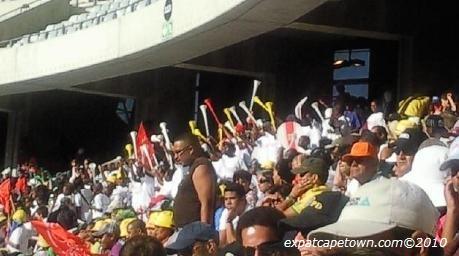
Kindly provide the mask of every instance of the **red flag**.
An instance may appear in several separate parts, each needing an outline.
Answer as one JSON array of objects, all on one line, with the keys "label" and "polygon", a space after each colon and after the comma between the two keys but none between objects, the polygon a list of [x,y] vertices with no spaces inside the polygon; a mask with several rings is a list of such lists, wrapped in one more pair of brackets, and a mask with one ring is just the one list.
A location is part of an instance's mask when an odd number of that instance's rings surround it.
[{"label": "red flag", "polygon": [[140,163],[142,163],[143,167],[152,170],[153,168],[156,164],[156,159],[154,153],[154,147],[152,143],[149,139],[143,125],[143,123],[141,123],[138,131],[136,140],[137,148],[137,154],[138,154],[137,158]]},{"label": "red flag", "polygon": [[11,212],[10,198],[11,192],[11,184],[10,179],[8,179],[6,180],[0,184],[0,205],[1,203],[4,207],[5,213],[10,214]]},{"label": "red flag", "polygon": [[89,256],[90,252],[89,248],[83,240],[77,236],[67,231],[58,224],[56,223],[45,223],[42,221],[30,221],[35,229],[46,241],[57,255],[80,256]]},{"label": "red flag", "polygon": [[26,191],[27,183],[27,178],[23,176],[22,176],[16,181],[15,188],[18,192],[22,194]]}]

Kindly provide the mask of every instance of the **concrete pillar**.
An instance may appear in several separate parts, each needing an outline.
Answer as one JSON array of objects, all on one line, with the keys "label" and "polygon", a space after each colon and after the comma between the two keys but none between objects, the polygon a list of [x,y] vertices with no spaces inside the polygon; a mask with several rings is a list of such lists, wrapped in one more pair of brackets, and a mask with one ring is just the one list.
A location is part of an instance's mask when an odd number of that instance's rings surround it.
[{"label": "concrete pillar", "polygon": [[410,37],[403,37],[399,42],[399,61],[398,76],[397,93],[396,98],[397,102],[414,92],[412,76],[413,68],[413,39]]},{"label": "concrete pillar", "polygon": [[18,149],[19,140],[20,134],[20,122],[18,118],[18,113],[14,111],[10,111],[12,112],[8,112],[7,135],[5,149],[5,154],[4,159],[5,167],[14,167],[17,165]]}]

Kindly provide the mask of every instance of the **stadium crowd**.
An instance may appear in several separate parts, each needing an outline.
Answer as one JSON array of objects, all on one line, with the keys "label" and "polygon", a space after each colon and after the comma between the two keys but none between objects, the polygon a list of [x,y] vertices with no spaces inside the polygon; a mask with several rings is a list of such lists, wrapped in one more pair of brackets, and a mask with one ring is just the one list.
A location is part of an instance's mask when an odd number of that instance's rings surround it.
[{"label": "stadium crowd", "polygon": [[[70,170],[52,175],[44,171],[33,161],[3,170],[0,185],[0,246],[2,255],[122,255],[191,255],[198,256],[237,255],[459,255],[459,137],[458,113],[453,92],[445,92],[440,97],[412,96],[396,104],[388,91],[382,98],[370,101],[354,98],[339,85],[338,95],[330,107],[322,99],[309,105],[307,96],[297,104],[294,113],[281,120],[274,113],[272,103],[255,100],[256,105],[267,112],[268,120],[255,119],[249,109],[246,119],[226,110],[228,122],[223,125],[215,114],[211,100],[206,102],[206,109],[214,116],[218,129],[216,138],[201,133],[194,122],[190,122],[191,133],[177,136],[170,142],[165,126],[162,134],[149,137],[142,124],[133,136],[132,144],[126,145],[125,156],[98,165],[88,159],[71,161]],[[355,247],[288,246],[315,240],[402,240],[412,238],[417,246]]]}]

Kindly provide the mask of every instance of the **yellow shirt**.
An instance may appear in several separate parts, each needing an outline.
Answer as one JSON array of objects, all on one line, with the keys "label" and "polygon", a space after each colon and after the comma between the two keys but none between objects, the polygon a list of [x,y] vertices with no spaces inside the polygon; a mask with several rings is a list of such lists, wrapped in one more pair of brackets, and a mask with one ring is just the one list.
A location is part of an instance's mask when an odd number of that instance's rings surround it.
[{"label": "yellow shirt", "polygon": [[330,191],[330,190],[327,186],[323,185],[321,186],[315,187],[310,189],[301,196],[291,207],[291,208],[296,214],[300,213],[314,201],[316,196],[326,191]]}]

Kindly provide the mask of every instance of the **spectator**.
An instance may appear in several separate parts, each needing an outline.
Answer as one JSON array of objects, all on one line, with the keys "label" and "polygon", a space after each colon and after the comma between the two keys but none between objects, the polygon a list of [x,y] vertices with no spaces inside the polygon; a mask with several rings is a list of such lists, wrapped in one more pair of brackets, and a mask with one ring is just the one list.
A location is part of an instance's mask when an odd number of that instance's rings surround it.
[{"label": "spectator", "polygon": [[102,217],[105,213],[110,203],[110,200],[108,196],[104,193],[103,192],[103,188],[102,184],[98,183],[96,183],[93,188],[94,198],[92,202],[92,218],[94,219]]},{"label": "spectator", "polygon": [[269,170],[264,170],[257,172],[257,178],[258,192],[257,199],[258,197],[257,206],[261,205],[264,200],[265,197],[270,194],[271,190],[275,187],[274,186],[273,172]]},{"label": "spectator", "polygon": [[230,142],[224,142],[222,148],[222,157],[217,161],[213,162],[213,165],[216,171],[218,178],[222,181],[231,181],[235,172],[238,170],[243,170],[247,171],[248,168],[242,158],[236,156],[236,145]]},{"label": "spectator", "polygon": [[236,237],[235,231],[239,220],[239,216],[241,215],[249,209],[249,207],[245,199],[245,193],[244,189],[240,184],[230,183],[226,185],[224,192],[224,200],[225,208],[222,213],[219,223],[220,223],[219,229],[219,243],[222,247],[226,245],[235,241]]},{"label": "spectator", "polygon": [[411,171],[399,179],[408,181],[421,187],[426,192],[430,199],[436,207],[445,207],[446,205],[444,194],[444,186],[447,175],[445,172],[440,171],[440,165],[446,160],[447,156],[448,148],[444,147],[445,146],[432,145],[419,150],[414,157]]},{"label": "spectator", "polygon": [[325,192],[315,197],[314,201],[308,206],[298,215],[293,217],[289,217],[282,220],[280,224],[284,226],[286,230],[293,230],[301,232],[302,236],[306,237],[309,232],[320,227],[333,223],[337,221],[342,209],[348,201],[348,197],[339,192]]},{"label": "spectator", "polygon": [[257,188],[252,183],[253,177],[249,172],[240,170],[234,173],[233,178],[233,182],[239,184],[244,188],[246,200],[249,207],[253,208],[256,206],[257,200]]},{"label": "spectator", "polygon": [[163,211],[155,212],[151,213],[148,221],[146,225],[148,235],[149,235],[159,240],[165,247],[170,243],[169,239],[174,233],[173,212],[168,210]]},{"label": "spectator", "polygon": [[[383,239],[392,240],[410,238],[423,240],[434,236],[435,224],[439,214],[424,191],[420,188],[413,184],[393,179],[387,179],[383,178],[369,182],[361,187],[359,189],[344,208],[337,222],[310,232],[307,239],[342,239],[346,238],[353,239],[361,239],[378,241]],[[440,248],[432,246],[428,248],[421,244],[422,248],[401,246],[384,248],[396,255],[438,255]],[[311,250],[321,250],[316,248]]]},{"label": "spectator", "polygon": [[145,223],[142,220],[136,219],[134,220],[128,224],[127,229],[127,237],[126,235],[127,240],[128,240],[134,237],[134,236],[145,235],[147,234],[146,229]]},{"label": "spectator", "polygon": [[349,177],[351,180],[349,185],[348,183],[346,194],[351,196],[357,189],[357,188],[373,180],[382,177],[377,173],[378,166],[377,151],[370,143],[366,142],[358,142],[353,145],[350,153],[343,156],[342,161],[346,162],[350,167],[350,172]]},{"label": "spectator", "polygon": [[8,239],[6,248],[11,252],[21,253],[26,254],[30,254],[29,247],[29,241],[32,237],[34,233],[31,223],[27,221],[28,217],[26,211],[22,209],[18,209],[12,216],[13,223],[10,228],[10,234]]},{"label": "spectator", "polygon": [[173,254],[178,253],[179,255],[190,256],[216,256],[218,247],[218,233],[208,224],[197,221],[192,223],[185,225],[178,233],[176,240],[171,244],[165,247],[169,254]]},{"label": "spectator", "polygon": [[144,235],[140,235],[131,239],[124,244],[120,252],[120,256],[166,256],[166,252],[164,248],[160,242],[156,239],[152,237]]},{"label": "spectator", "polygon": [[328,166],[325,161],[319,158],[315,158],[311,157],[304,160],[298,168],[292,170],[293,173],[297,175],[298,183],[293,188],[286,200],[277,206],[277,209],[281,210],[288,217],[296,216],[297,215],[313,202],[314,198],[324,192],[330,190],[325,184],[328,177]]},{"label": "spectator", "polygon": [[93,233],[92,236],[100,241],[100,251],[97,253],[104,254],[108,253],[111,256],[118,256],[122,247],[122,242],[119,240],[120,236],[120,230],[118,226],[115,222],[110,221],[103,223],[99,230]]},{"label": "spectator", "polygon": [[447,240],[448,244],[452,244],[454,238],[458,237],[457,235],[459,231],[459,198],[458,194],[459,188],[459,140],[457,137],[453,142],[448,152],[448,158],[440,167],[441,170],[450,172],[450,177],[447,181],[444,192],[447,210],[446,215],[442,217],[441,223],[445,223],[441,229],[440,235]]},{"label": "spectator", "polygon": [[445,112],[456,113],[456,106],[452,92],[446,92],[441,95],[441,100],[442,112]]},{"label": "spectator", "polygon": [[423,132],[416,128],[409,128],[404,131],[399,137],[395,144],[395,149],[394,151],[396,155],[396,163],[393,170],[396,177],[401,177],[407,173],[411,170],[414,157],[420,145],[427,137]]},{"label": "spectator", "polygon": [[376,101],[375,99],[371,101],[370,104],[370,108],[372,113],[376,113],[379,112],[379,108],[377,100]]},{"label": "spectator", "polygon": [[174,221],[178,228],[195,221],[200,221],[205,223],[212,224],[217,192],[216,175],[210,161],[204,154],[197,138],[192,135],[186,134],[176,140],[173,147],[174,157],[177,163],[186,166],[190,166],[188,174],[184,176],[175,199],[174,208]]},{"label": "spectator", "polygon": [[281,253],[280,255],[290,255],[294,256],[300,254],[296,248],[285,248],[281,242],[285,232],[281,230],[278,225],[281,219],[285,218],[282,212],[270,207],[259,207],[249,211],[242,215],[237,228],[237,238],[244,251],[244,255],[277,255],[276,252]]}]

